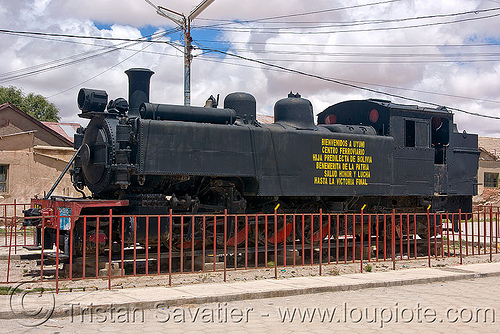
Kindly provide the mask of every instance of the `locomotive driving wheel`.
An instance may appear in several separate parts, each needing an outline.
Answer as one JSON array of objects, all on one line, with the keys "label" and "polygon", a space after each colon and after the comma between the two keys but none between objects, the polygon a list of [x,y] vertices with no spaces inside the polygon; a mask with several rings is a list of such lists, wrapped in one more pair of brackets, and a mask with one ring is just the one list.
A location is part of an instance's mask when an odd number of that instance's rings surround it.
[{"label": "locomotive driving wheel", "polygon": [[328,235],[329,229],[329,225],[328,216],[322,216],[321,220],[319,214],[308,214],[301,217],[303,218],[296,221],[296,233],[300,240],[303,240],[305,244],[317,243],[321,240],[331,236]]}]

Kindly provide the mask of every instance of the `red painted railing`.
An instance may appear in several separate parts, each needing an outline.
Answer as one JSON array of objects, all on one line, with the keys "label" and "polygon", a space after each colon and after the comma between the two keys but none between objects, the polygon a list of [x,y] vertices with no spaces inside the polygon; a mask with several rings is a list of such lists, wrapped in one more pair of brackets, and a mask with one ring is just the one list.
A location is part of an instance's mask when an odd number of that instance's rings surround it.
[{"label": "red painted railing", "polygon": [[[47,280],[47,272],[55,282],[57,291],[61,280],[77,280],[93,278],[107,278],[110,290],[114,278],[132,276],[167,275],[170,286],[175,275],[191,272],[207,272],[222,271],[225,282],[229,271],[256,268],[274,268],[274,276],[278,279],[278,269],[293,266],[317,266],[320,276],[324,265],[344,263],[359,263],[361,273],[369,262],[391,261],[394,270],[397,262],[426,259],[430,267],[433,259],[458,256],[461,264],[464,256],[489,254],[491,262],[493,254],[499,252],[499,208],[488,207],[475,207],[472,213],[406,213],[394,212],[378,214],[364,212],[356,213],[317,213],[285,214],[277,211],[272,214],[246,214],[182,215],[128,216],[114,215],[111,209],[107,215],[74,217],[55,216],[56,221],[71,219],[71,229],[66,231],[57,229],[55,241],[68,234],[69,239],[69,256],[65,256],[57,243],[50,249],[40,249],[40,280]],[[10,251],[28,243],[6,243]],[[18,224],[6,229],[11,237],[19,228]],[[6,217],[5,221],[15,221],[18,216]],[[64,275],[61,268],[62,262],[68,269]],[[34,237],[28,240],[34,244]]]}]

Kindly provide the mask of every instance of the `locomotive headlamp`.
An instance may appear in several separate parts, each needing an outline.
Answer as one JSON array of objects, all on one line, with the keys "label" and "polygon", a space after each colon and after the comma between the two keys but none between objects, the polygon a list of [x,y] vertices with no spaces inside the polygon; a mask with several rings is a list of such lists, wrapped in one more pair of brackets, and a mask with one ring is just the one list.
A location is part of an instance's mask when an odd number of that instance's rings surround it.
[{"label": "locomotive headlamp", "polygon": [[98,90],[83,88],[79,90],[77,101],[78,107],[83,113],[92,112],[104,112],[107,105],[108,100],[108,96],[106,91],[102,90]]}]

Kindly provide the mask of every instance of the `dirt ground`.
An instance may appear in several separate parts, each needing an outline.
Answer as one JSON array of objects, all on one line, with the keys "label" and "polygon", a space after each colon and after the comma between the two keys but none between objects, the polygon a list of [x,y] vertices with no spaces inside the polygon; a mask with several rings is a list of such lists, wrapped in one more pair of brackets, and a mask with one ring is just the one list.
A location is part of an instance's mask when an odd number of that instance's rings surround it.
[{"label": "dirt ground", "polygon": [[[364,260],[362,266],[358,258],[354,264],[350,258],[345,264],[343,259],[337,263],[331,256],[329,265],[327,258],[321,266],[321,276],[334,276],[361,272],[362,267],[364,273],[387,271],[393,270],[393,266],[398,270],[427,267],[429,263],[428,257],[422,255],[416,259],[409,259],[405,256],[401,257],[396,253],[396,261],[371,258],[370,261]],[[268,262],[268,268],[248,269],[231,267],[231,263],[227,263],[226,280],[227,282],[275,279],[275,272],[279,279],[320,275],[320,265],[316,263],[312,265],[303,265],[299,256],[297,260],[299,265],[291,266],[291,259],[287,260],[287,267],[283,266],[280,259],[276,272],[272,258]],[[10,287],[15,282],[35,281],[40,282],[40,260],[35,258],[30,260],[13,259],[8,265],[6,248],[1,248],[0,253],[0,281],[5,282],[8,268],[9,270],[9,283],[1,283],[0,287]],[[111,288],[116,289],[153,286],[169,286],[169,276],[168,271],[157,275],[157,265],[156,261],[151,261],[149,268],[149,275],[121,277],[111,277]],[[205,260],[209,263],[196,267],[201,269],[193,273],[172,273],[171,278],[171,285],[176,286],[209,282],[224,282],[223,262],[216,262],[217,271],[213,271],[213,262]],[[62,291],[108,289],[108,277],[107,264],[102,263],[99,267],[107,267],[100,270],[99,278],[95,278],[95,268],[93,274],[94,278],[68,281],[68,270],[60,264],[59,277],[59,289]],[[456,251],[457,256],[445,257],[437,256],[431,256],[431,267],[443,267],[460,265],[460,257]],[[486,255],[481,248],[481,255],[463,256],[462,264],[484,263],[490,261],[489,247],[486,247]],[[44,269],[44,280],[43,287],[48,288],[55,288],[55,266],[45,264]],[[500,262],[500,249],[492,249],[492,262]],[[112,272],[113,276],[122,274],[119,263],[115,263]],[[16,255],[11,251],[14,258],[27,253],[33,253],[19,248]],[[184,266],[185,270],[191,270],[191,265],[187,262]],[[164,261],[160,261],[161,269],[165,272]],[[254,262],[249,260],[248,266],[253,266]],[[145,272],[143,268],[137,272]],[[90,266],[96,266],[94,261]],[[306,264],[311,261],[305,259]],[[468,254],[472,254],[471,248]],[[126,269],[127,275],[130,270]]]}]

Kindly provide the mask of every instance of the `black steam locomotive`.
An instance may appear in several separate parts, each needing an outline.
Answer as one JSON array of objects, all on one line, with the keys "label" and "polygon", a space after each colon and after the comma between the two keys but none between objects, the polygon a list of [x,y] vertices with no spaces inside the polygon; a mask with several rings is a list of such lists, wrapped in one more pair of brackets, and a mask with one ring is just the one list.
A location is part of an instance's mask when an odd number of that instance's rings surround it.
[{"label": "black steam locomotive", "polygon": [[[231,93],[224,100],[224,108],[219,108],[212,97],[204,108],[150,103],[149,98],[150,79],[153,72],[146,69],[131,69],[126,72],[129,78],[129,102],[122,98],[109,101],[104,90],[81,89],[78,95],[80,117],[91,119],[88,126],[75,135],[74,145],[77,150],[70,172],[75,189],[82,191],[86,188],[93,194],[90,199],[47,198],[34,200],[30,216],[59,215],[59,221],[45,222],[46,239],[55,234],[58,225],[62,235],[78,222],[60,217],[106,214],[113,208],[113,214],[134,215],[160,215],[162,231],[167,229],[169,212],[192,214],[215,213],[270,213],[279,205],[280,212],[291,213],[318,212],[375,212],[425,212],[429,207],[434,212],[471,211],[472,196],[476,194],[478,158],[477,135],[459,132],[453,121],[453,114],[444,107],[434,109],[395,104],[388,101],[374,99],[342,102],[329,107],[318,115],[315,125],[312,104],[298,94],[291,94],[274,105],[274,124],[262,124],[256,118],[256,99],[248,93]],[[127,222],[127,229],[144,230],[143,221]],[[149,236],[159,233],[150,230]],[[41,220],[30,220],[41,225]]]}]

